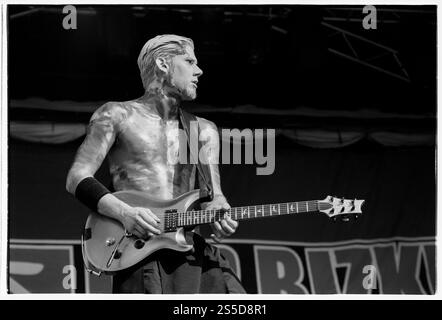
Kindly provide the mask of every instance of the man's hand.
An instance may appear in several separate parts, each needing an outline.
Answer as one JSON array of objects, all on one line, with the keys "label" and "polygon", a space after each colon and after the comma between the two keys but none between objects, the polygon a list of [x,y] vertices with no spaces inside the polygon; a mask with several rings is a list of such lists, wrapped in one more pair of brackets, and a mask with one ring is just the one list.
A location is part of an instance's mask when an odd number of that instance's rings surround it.
[{"label": "man's hand", "polygon": [[129,206],[123,210],[122,217],[121,221],[125,228],[127,232],[131,233],[139,238],[147,238],[155,234],[160,234],[161,232],[158,228],[160,220],[152,211],[146,208],[136,207],[131,207]]},{"label": "man's hand", "polygon": [[110,193],[103,196],[99,201],[97,207],[100,214],[119,220],[123,225],[126,231],[140,238],[146,238],[155,234],[160,234],[161,232],[158,228],[160,220],[152,211],[146,208],[136,207],[132,207],[120,200]]},{"label": "man's hand", "polygon": [[[232,235],[236,230],[238,226],[238,222],[230,218],[232,217],[228,217],[218,222],[218,221],[211,224],[213,234],[211,234],[211,237],[214,241],[219,243],[225,237]],[[224,196],[215,196],[213,201],[209,202],[205,210],[213,210],[226,209],[230,209],[230,206]]]}]

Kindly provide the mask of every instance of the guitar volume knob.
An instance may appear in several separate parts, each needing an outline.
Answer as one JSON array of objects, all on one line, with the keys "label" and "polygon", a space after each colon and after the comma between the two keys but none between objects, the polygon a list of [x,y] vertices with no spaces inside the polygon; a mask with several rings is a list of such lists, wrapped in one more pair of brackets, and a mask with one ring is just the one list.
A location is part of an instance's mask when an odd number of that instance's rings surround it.
[{"label": "guitar volume knob", "polygon": [[111,245],[115,244],[116,241],[115,238],[109,238],[107,239],[106,240],[106,245],[109,246],[113,246]]}]

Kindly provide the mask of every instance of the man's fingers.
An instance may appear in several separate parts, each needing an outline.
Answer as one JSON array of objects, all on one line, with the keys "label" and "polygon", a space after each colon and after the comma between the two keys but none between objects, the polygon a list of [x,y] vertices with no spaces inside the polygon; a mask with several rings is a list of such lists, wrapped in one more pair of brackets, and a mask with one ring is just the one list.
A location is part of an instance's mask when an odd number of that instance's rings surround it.
[{"label": "man's fingers", "polygon": [[221,226],[222,226],[224,232],[225,232],[229,235],[234,233],[235,232],[234,228],[231,227],[226,220],[222,220],[221,222]]},{"label": "man's fingers", "polygon": [[154,225],[157,224],[159,224],[161,221],[152,211],[146,208],[137,208],[139,215],[147,222]]},{"label": "man's fingers", "polygon": [[221,224],[217,221],[213,223],[213,225],[215,229],[215,233],[217,232],[222,236],[228,236],[228,235],[223,229],[221,226]]},{"label": "man's fingers", "polygon": [[137,225],[135,225],[134,228],[131,233],[137,237],[140,238],[146,238],[147,236],[147,232],[142,228]]},{"label": "man's fingers", "polygon": [[161,232],[159,229],[146,222],[142,217],[138,216],[137,219],[138,226],[139,226],[145,230],[148,231],[150,231],[155,234],[160,234]]},{"label": "man's fingers", "polygon": [[141,220],[145,222],[143,225],[144,228],[156,234],[160,234],[161,233],[159,229],[156,227],[158,227],[161,220],[152,212],[148,209],[144,208],[139,208],[139,211],[138,211],[140,219],[137,221]]},{"label": "man's fingers", "polygon": [[146,239],[155,235],[153,232],[146,230],[148,229],[143,228],[138,225],[136,225],[133,230],[132,234],[138,237],[139,238]]},{"label": "man's fingers", "polygon": [[237,223],[239,222],[234,220],[230,217],[227,217],[226,222],[227,220],[228,225],[235,230],[237,229],[239,223]]},{"label": "man's fingers", "polygon": [[148,214],[159,224],[161,221],[159,217],[157,217],[157,215],[150,210],[149,209],[145,209]]}]

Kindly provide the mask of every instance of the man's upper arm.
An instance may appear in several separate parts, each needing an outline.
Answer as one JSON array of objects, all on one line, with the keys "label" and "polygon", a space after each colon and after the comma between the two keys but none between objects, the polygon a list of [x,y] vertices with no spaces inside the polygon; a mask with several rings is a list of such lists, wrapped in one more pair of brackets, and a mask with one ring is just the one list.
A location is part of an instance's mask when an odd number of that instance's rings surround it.
[{"label": "man's upper arm", "polygon": [[209,165],[212,184],[214,195],[223,195],[221,188],[221,184],[219,170],[218,166],[219,160],[219,155],[220,145],[218,129],[214,123],[208,120],[202,118],[198,118],[199,122],[200,130],[200,136],[199,138],[202,142],[202,153],[203,159],[199,159]]},{"label": "man's upper arm", "polygon": [[78,150],[73,164],[68,175],[67,188],[73,194],[78,183],[86,177],[93,176],[101,165],[109,150],[113,144],[118,133],[120,124],[125,116],[125,109],[118,103],[110,102],[105,104],[95,111],[89,123],[85,139]]}]

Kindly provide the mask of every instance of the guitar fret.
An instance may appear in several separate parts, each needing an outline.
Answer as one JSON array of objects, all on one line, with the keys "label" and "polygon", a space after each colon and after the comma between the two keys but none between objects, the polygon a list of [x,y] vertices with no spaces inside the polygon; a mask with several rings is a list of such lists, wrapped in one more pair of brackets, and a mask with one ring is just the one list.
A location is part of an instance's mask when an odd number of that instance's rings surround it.
[{"label": "guitar fret", "polygon": [[296,208],[293,202],[292,204],[291,202],[290,207],[291,213],[296,213]]}]

